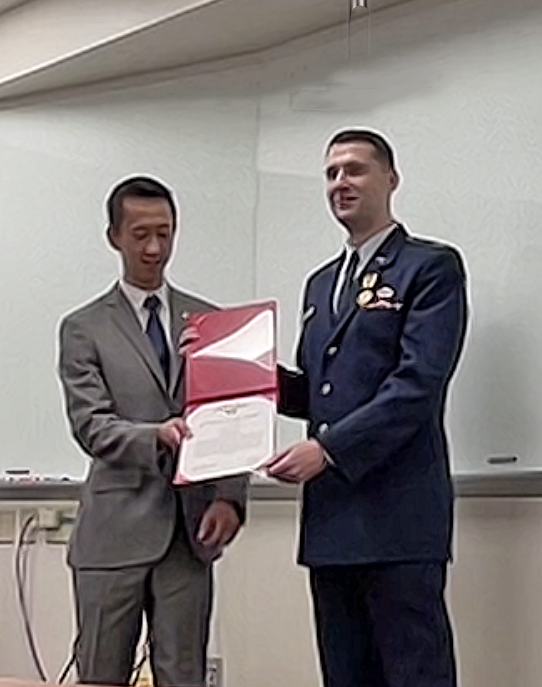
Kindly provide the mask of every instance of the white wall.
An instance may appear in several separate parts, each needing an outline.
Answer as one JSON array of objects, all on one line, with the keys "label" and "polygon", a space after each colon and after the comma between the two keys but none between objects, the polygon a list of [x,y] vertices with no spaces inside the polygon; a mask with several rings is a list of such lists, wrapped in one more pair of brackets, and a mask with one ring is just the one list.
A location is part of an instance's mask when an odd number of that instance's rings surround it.
[{"label": "white wall", "polygon": [[[461,673],[460,687],[540,687],[542,630],[542,597],[540,593],[540,570],[542,566],[542,501],[538,499],[466,499],[459,503],[456,538],[456,560],[451,570],[449,594]],[[320,684],[314,644],[311,609],[305,571],[294,564],[294,549],[297,536],[297,506],[292,503],[260,503],[252,504],[248,527],[218,568],[216,610],[211,650],[224,656],[226,677],[225,687],[275,687],[281,685],[316,687]],[[33,553],[31,606],[34,627],[47,672],[54,681],[69,653],[72,636],[69,577],[61,547],[37,547]],[[36,678],[25,644],[12,583],[12,553],[9,547],[0,547],[0,616],[0,676]]]},{"label": "white wall", "polygon": [[[451,417],[455,466],[478,468],[490,453],[518,452],[524,465],[542,465],[540,408],[542,331],[539,266],[541,257],[542,83],[537,75],[542,61],[542,10],[535,0],[462,0],[435,4],[421,15],[409,16],[406,10],[373,18],[369,60],[365,33],[357,35],[350,69],[344,69],[345,37],[342,31],[285,49],[259,71],[248,68],[125,92],[87,96],[0,114],[0,205],[2,209],[4,249],[0,258],[0,283],[5,292],[0,316],[23,336],[4,334],[0,341],[4,394],[0,396],[1,459],[32,455],[36,446],[49,445],[47,460],[76,466],[75,452],[68,455],[62,420],[43,412],[43,398],[57,408],[53,368],[55,323],[61,311],[106,285],[116,272],[115,260],[105,256],[101,203],[110,183],[123,173],[144,170],[161,174],[181,192],[184,211],[184,239],[171,271],[177,282],[227,303],[255,296],[279,296],[281,305],[280,357],[290,359],[295,339],[299,294],[305,272],[339,248],[342,237],[327,215],[322,195],[321,154],[326,139],[340,126],[365,125],[383,129],[395,144],[404,181],[397,203],[398,214],[415,232],[457,242],[466,255],[471,277],[473,320],[469,345],[455,387]],[[536,543],[542,536],[542,513],[539,503],[488,502],[462,506],[458,534],[458,560],[451,582],[463,674],[462,687],[539,687],[538,576],[542,559]],[[265,522],[258,518],[223,566],[220,594],[220,636],[233,677],[227,687],[262,687],[273,684],[314,685],[310,621],[303,575],[293,567],[293,515],[267,513]],[[53,553],[40,559],[39,577],[52,580],[48,592],[59,608],[67,609],[65,575]],[[70,622],[63,611],[59,635],[42,637],[51,664],[62,656]],[[9,671],[23,674],[30,666],[19,637],[9,635]],[[293,607],[305,614],[302,637],[297,640],[289,614]],[[327,101],[305,91],[314,84],[328,83]],[[0,616],[14,619],[11,597],[3,595]],[[12,574],[6,557],[0,559],[1,577]],[[298,436],[295,428],[286,430],[284,439]],[[281,662],[277,646],[289,657]]]}]

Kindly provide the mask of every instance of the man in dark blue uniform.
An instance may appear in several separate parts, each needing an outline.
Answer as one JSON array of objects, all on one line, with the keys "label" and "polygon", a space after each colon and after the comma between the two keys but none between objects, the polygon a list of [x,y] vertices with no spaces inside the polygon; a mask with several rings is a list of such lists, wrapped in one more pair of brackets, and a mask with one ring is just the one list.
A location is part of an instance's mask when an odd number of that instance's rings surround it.
[{"label": "man in dark blue uniform", "polygon": [[290,448],[269,465],[269,474],[283,480],[304,483],[299,562],[309,567],[321,665],[326,687],[453,687],[457,685],[452,634],[444,598],[447,566],[450,556],[453,513],[453,493],[443,418],[447,389],[463,345],[467,316],[464,263],[453,247],[411,237],[391,213],[391,197],[399,182],[392,149],[383,137],[367,130],[347,130],[336,135],[328,146],[325,162],[327,193],[332,212],[349,234],[343,254],[314,272],[306,282],[296,370],[280,369],[281,413],[308,420],[308,439]]}]

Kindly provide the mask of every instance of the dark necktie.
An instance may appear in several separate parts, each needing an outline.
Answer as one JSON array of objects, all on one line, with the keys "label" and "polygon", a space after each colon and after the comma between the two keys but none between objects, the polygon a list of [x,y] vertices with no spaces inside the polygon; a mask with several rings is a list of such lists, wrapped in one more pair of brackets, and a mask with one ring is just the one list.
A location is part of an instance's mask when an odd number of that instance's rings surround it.
[{"label": "dark necktie", "polygon": [[337,313],[340,317],[354,305],[355,298],[357,294],[358,286],[355,282],[355,276],[360,260],[358,251],[354,250],[350,256],[338,302],[337,309]]},{"label": "dark necktie", "polygon": [[144,307],[149,311],[149,315],[146,332],[156,352],[159,361],[165,376],[166,382],[169,382],[169,376],[170,358],[169,349],[166,336],[159,316],[159,312],[162,305],[160,300],[155,294],[147,298],[144,303]]}]

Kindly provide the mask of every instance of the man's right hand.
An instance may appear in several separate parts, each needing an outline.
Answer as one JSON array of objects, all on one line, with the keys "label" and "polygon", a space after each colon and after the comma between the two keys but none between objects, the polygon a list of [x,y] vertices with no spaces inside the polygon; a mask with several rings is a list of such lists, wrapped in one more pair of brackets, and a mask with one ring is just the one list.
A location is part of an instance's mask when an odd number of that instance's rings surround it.
[{"label": "man's right hand", "polygon": [[190,438],[192,435],[184,419],[179,417],[175,417],[163,423],[158,427],[157,436],[160,443],[171,450],[176,451],[179,447],[183,438]]}]

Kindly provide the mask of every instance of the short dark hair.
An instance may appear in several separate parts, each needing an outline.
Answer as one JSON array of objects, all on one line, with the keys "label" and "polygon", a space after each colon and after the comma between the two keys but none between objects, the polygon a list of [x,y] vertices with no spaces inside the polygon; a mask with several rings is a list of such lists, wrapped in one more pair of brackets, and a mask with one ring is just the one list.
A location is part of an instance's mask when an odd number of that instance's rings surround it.
[{"label": "short dark hair", "polygon": [[134,176],[123,180],[116,185],[111,191],[107,200],[107,211],[109,227],[118,227],[122,220],[123,203],[126,198],[134,197],[138,198],[163,199],[167,202],[172,212],[174,229],[177,222],[177,210],[172,191],[169,190],[163,183],[156,179],[148,176]]},{"label": "short dark hair", "polygon": [[328,155],[332,147],[337,144],[356,143],[367,143],[373,146],[376,158],[383,164],[395,171],[395,155],[391,146],[383,136],[370,130],[364,129],[344,129],[335,134],[329,142],[326,149],[326,155]]}]

